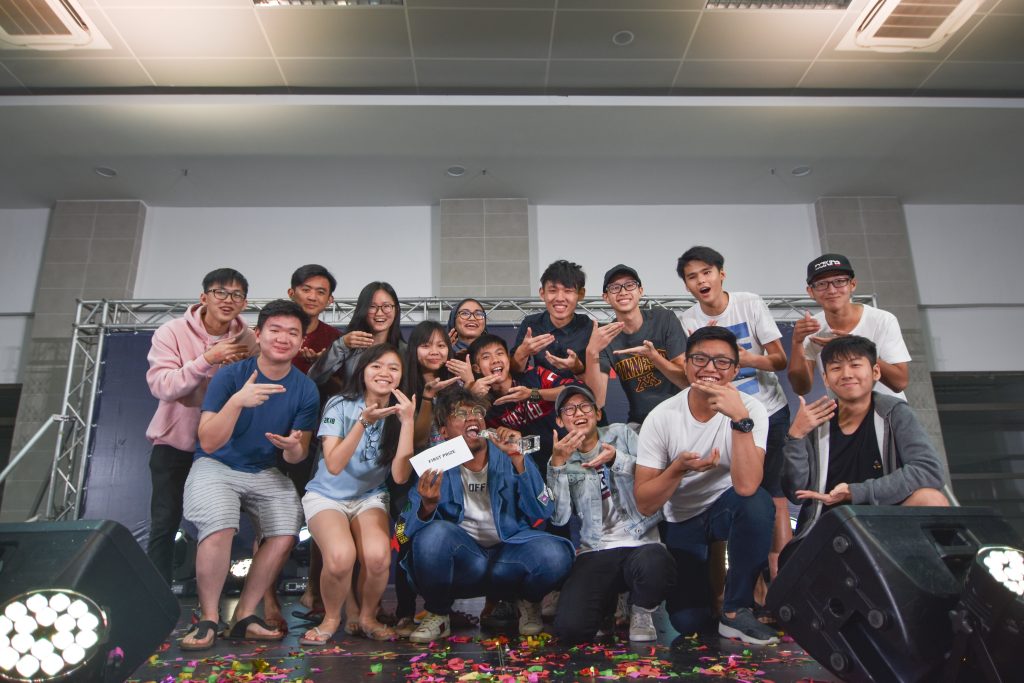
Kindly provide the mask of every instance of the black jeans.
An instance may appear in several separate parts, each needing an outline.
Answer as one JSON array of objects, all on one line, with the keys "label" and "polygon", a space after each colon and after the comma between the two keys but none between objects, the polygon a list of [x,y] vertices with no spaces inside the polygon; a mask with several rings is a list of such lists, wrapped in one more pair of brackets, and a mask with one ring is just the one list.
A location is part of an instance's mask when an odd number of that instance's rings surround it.
[{"label": "black jeans", "polygon": [[586,552],[579,555],[561,590],[555,622],[555,630],[563,644],[592,641],[604,618],[613,609],[618,593],[629,591],[631,604],[647,609],[656,608],[675,587],[677,574],[674,561],[666,547],[659,543],[651,543],[640,546],[617,548]]},{"label": "black jeans", "polygon": [[172,581],[175,536],[181,524],[183,512],[183,498],[185,483],[193,462],[193,453],[179,450],[167,445],[155,445],[151,453],[150,464],[152,487],[150,511],[150,528],[147,554],[169,586]]}]

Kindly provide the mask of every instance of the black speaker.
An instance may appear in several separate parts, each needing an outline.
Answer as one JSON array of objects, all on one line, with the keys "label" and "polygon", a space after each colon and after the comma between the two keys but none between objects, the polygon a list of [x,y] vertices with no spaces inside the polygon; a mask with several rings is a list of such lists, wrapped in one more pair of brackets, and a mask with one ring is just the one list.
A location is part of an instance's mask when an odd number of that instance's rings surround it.
[{"label": "black speaker", "polygon": [[892,506],[843,506],[824,514],[802,540],[784,553],[783,564],[767,595],[767,604],[780,624],[812,657],[842,679],[853,682],[924,681],[936,679],[952,644],[953,630],[950,614],[962,593],[965,576],[980,546],[992,544],[1021,547],[1020,537],[1006,521],[987,508],[919,508]]},{"label": "black speaker", "polygon": [[35,590],[57,589],[74,591],[90,598],[105,611],[109,621],[109,637],[102,654],[119,647],[124,653],[119,665],[108,669],[102,680],[121,681],[128,677],[161,645],[177,623],[180,613],[178,601],[142,549],[124,526],[112,521],[82,521],[0,524],[0,605],[18,595]]}]

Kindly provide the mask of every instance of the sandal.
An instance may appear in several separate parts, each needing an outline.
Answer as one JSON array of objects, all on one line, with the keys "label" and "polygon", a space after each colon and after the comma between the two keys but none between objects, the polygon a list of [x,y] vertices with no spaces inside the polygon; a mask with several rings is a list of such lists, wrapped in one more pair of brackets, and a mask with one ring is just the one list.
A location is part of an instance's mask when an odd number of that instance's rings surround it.
[{"label": "sandal", "polygon": [[379,624],[369,630],[361,628],[363,636],[366,638],[377,641],[391,641],[399,639],[396,633],[391,627],[384,624]]},{"label": "sandal", "polygon": [[289,627],[286,619],[281,614],[280,616],[269,618],[265,618],[265,621],[272,630],[276,631],[280,631],[286,634],[288,633]]},{"label": "sandal", "polygon": [[293,616],[307,622],[320,623],[323,619],[325,615],[325,609],[321,607],[310,608],[308,611],[293,610],[292,614]]},{"label": "sandal", "polygon": [[[204,620],[193,625],[186,634],[186,637],[195,634],[191,643],[185,641],[184,637],[180,643],[180,649],[187,651],[196,651],[210,649],[216,643],[218,624],[212,621]],[[205,642],[207,637],[210,637],[209,642]]]},{"label": "sandal", "polygon": [[[334,638],[334,632],[321,631],[318,626],[314,626],[306,632],[303,636],[298,639],[298,644],[306,646],[325,646],[332,642]],[[315,633],[315,637],[311,638],[307,635],[311,632]]]},{"label": "sandal", "polygon": [[357,622],[346,621],[344,625],[344,630],[347,635],[357,637],[363,635],[363,632],[360,626]]},{"label": "sandal", "polygon": [[286,635],[282,632],[275,636],[253,635],[248,635],[248,626],[255,624],[269,631],[275,630],[261,618],[254,614],[240,620],[234,624],[228,633],[223,636],[225,639],[235,641],[280,641]]}]

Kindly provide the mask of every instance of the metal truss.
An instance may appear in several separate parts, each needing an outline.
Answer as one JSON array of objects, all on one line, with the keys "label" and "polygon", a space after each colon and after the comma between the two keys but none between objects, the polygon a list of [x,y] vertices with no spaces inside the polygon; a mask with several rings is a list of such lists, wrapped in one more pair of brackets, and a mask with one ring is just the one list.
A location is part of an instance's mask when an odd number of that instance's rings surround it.
[{"label": "metal truss", "polygon": [[[91,300],[78,302],[61,412],[63,424],[58,433],[47,491],[45,517],[52,520],[78,519],[84,504],[88,453],[92,437],[94,408],[101,378],[105,337],[112,332],[150,331],[184,314],[194,301],[170,300]],[[544,304],[535,298],[493,298],[477,297],[492,323],[518,325],[525,316],[544,310]],[[429,297],[402,299],[401,324],[414,324],[423,320],[447,320],[451,310],[462,299]],[[812,299],[802,296],[780,295],[761,295],[778,321],[796,321],[807,312],[820,310]],[[640,303],[643,308],[663,308],[679,314],[694,305],[694,298],[687,296],[648,296]],[[348,324],[357,305],[355,299],[335,300],[320,318],[325,322],[335,326]],[[601,323],[614,319],[614,312],[604,300],[591,298],[579,302],[578,310]],[[271,300],[251,300],[242,314],[253,323],[261,308]],[[874,304],[874,295],[858,295],[853,298],[859,303]]]}]

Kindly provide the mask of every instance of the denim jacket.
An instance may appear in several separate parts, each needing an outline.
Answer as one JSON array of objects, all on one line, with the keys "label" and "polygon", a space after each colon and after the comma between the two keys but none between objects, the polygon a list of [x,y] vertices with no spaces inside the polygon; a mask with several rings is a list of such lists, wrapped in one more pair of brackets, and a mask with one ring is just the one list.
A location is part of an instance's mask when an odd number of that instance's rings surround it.
[{"label": "denim jacket", "polygon": [[[555,509],[551,518],[553,525],[566,524],[575,509],[581,519],[581,545],[594,550],[603,549],[602,533],[604,528],[601,491],[601,470],[581,467],[585,456],[577,450],[561,468],[548,464],[547,480],[555,501]],[[613,502],[626,520],[626,530],[633,538],[640,539],[663,519],[661,510],[650,516],[643,516],[638,512],[634,492],[634,472],[636,460],[637,434],[624,424],[613,424],[599,429],[599,443],[607,443],[615,447],[617,452],[613,464],[603,466]]]}]

